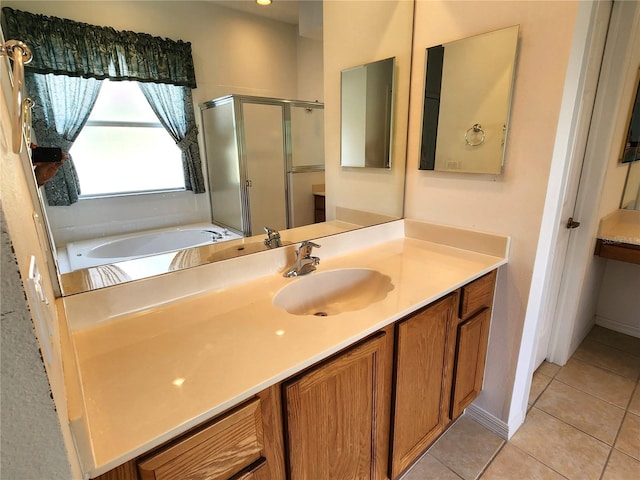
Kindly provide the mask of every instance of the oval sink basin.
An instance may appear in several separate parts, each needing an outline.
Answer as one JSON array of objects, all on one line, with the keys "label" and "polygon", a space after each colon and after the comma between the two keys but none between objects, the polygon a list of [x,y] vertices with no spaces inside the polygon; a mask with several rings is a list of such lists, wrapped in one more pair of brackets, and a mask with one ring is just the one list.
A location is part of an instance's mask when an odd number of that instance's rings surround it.
[{"label": "oval sink basin", "polygon": [[339,269],[329,271],[312,273],[306,276],[295,278],[291,284],[281,289],[273,298],[273,304],[294,315],[308,315],[325,316],[363,309],[371,304],[382,300],[394,287],[389,276],[384,275],[377,271],[369,269]]}]

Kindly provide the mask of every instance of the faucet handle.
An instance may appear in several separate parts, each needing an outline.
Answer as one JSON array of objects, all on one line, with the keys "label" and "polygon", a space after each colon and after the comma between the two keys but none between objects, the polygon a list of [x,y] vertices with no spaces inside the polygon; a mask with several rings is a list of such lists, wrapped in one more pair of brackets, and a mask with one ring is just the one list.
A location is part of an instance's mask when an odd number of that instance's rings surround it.
[{"label": "faucet handle", "polygon": [[311,241],[304,241],[300,243],[300,248],[305,247],[317,248],[321,248],[321,245],[319,245]]},{"label": "faucet handle", "polygon": [[297,254],[298,256],[302,255],[304,259],[305,258],[309,258],[311,254],[313,248],[321,248],[321,246],[311,241],[302,241],[298,249]]},{"label": "faucet handle", "polygon": [[276,230],[266,226],[265,225],[264,230],[267,235],[267,239],[265,239],[263,243],[269,248],[279,247],[282,246],[280,240],[280,233]]}]

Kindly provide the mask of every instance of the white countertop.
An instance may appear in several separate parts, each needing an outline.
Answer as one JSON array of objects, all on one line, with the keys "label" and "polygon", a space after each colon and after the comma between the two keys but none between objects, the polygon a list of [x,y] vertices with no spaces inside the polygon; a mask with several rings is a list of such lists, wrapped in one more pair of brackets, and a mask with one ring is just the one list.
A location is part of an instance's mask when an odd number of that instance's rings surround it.
[{"label": "white countertop", "polygon": [[[279,269],[245,282],[229,282],[232,286],[213,289],[167,303],[159,303],[146,309],[129,305],[119,314],[99,308],[95,300],[110,293],[103,290],[100,297],[87,297],[87,305],[93,303],[95,315],[104,317],[91,320],[73,318],[91,311],[79,298],[67,300],[67,312],[82,388],[83,430],[89,438],[76,437],[86,473],[94,477],[154,447],[391,323],[505,263],[508,250],[508,238],[458,230],[450,231],[418,222],[400,221],[400,226],[380,242],[361,248],[351,243],[366,238],[367,230],[320,239],[323,249],[313,251],[322,259],[317,271],[354,267],[374,269],[390,277],[394,286],[384,299],[361,310],[324,317],[292,315],[274,306],[271,298],[283,287],[297,280],[282,277]],[[449,238],[457,247],[442,245],[442,238]],[[171,285],[171,277],[164,276],[162,285]],[[372,227],[376,233],[392,227]],[[494,247],[482,246],[487,237]],[[127,291],[123,285],[116,295],[121,296]],[[238,259],[241,269],[247,260]],[[478,251],[465,249],[475,244]],[[417,238],[434,238],[428,242]]]},{"label": "white countertop", "polygon": [[624,243],[636,245],[640,245],[640,211],[634,210],[620,209],[608,215],[601,219],[597,237],[608,242],[619,243]]}]

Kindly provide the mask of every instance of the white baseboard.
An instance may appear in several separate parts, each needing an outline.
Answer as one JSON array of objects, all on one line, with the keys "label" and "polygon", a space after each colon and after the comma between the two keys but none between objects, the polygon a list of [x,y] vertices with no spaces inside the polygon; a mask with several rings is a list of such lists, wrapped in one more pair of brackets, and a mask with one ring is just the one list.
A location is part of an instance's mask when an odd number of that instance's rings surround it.
[{"label": "white baseboard", "polygon": [[595,315],[595,323],[598,325],[611,330],[621,333],[640,338],[640,325],[629,325],[597,315]]},{"label": "white baseboard", "polygon": [[498,418],[473,404],[472,404],[465,410],[465,414],[468,415],[483,426],[497,435],[502,439],[507,440],[510,438],[509,431],[509,425]]}]

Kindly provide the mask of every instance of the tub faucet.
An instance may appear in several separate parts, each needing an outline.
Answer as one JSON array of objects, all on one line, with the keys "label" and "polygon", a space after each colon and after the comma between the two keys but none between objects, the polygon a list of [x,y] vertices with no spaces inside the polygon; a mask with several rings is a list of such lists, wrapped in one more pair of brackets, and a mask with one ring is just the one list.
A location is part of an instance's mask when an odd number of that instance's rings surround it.
[{"label": "tub faucet", "polygon": [[265,226],[264,230],[267,235],[267,239],[265,239],[263,243],[269,248],[273,248],[282,246],[280,235],[278,231]]},{"label": "tub faucet", "polygon": [[283,276],[288,277],[292,277],[304,275],[313,272],[321,260],[317,257],[311,256],[313,247],[318,248],[321,246],[310,241],[303,241],[296,252],[296,263],[284,272]]},{"label": "tub faucet", "polygon": [[202,232],[203,233],[208,233],[212,236],[211,237],[212,242],[217,242],[215,241],[219,240],[223,239],[223,235],[220,233],[214,230],[207,229],[203,229]]}]

